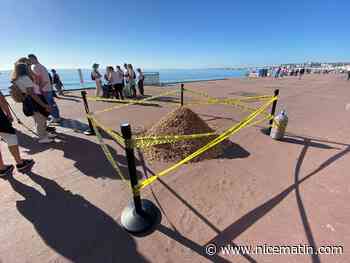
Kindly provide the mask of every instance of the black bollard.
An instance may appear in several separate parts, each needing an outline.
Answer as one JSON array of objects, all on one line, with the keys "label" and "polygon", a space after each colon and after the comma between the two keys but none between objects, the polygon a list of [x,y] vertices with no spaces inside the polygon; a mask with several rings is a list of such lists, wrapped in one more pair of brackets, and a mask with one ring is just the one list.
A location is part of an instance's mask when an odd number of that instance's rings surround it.
[{"label": "black bollard", "polygon": [[[86,113],[88,114],[90,113],[87,100],[86,97],[87,92],[85,91],[81,91],[81,93],[83,100],[84,105]],[[93,126],[90,119],[88,117],[89,129],[83,132],[85,133],[83,134],[88,135],[95,135],[95,133],[93,127]]]},{"label": "black bollard", "polygon": [[[274,96],[277,97],[277,99],[273,102],[271,110],[271,114],[274,118],[275,114],[277,103],[279,92],[279,89],[276,89],[274,92]],[[273,120],[272,118],[269,122],[268,134],[269,134],[270,136],[272,127],[273,121]]]},{"label": "black bollard", "polygon": [[181,84],[181,99],[180,97],[181,101],[181,106],[185,105],[184,104],[184,96],[183,98],[184,92],[184,84]]},{"label": "black bollard", "polygon": [[126,123],[121,125],[121,131],[126,145],[125,149],[128,166],[129,176],[132,189],[133,199],[128,205],[122,212],[121,217],[121,224],[125,230],[133,234],[145,234],[154,229],[155,225],[159,223],[160,213],[159,209],[150,201],[145,199],[141,199],[140,191],[136,190],[138,185],[138,179],[137,175],[135,159],[134,150],[133,146],[129,143],[132,136],[130,124]]}]

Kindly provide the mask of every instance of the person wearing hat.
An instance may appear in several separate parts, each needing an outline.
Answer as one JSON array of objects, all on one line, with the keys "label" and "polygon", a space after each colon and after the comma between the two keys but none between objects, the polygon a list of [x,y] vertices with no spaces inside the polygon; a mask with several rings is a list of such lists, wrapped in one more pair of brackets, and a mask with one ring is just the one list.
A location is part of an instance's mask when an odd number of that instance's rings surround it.
[{"label": "person wearing hat", "polygon": [[102,96],[102,76],[98,70],[100,64],[94,63],[92,67],[91,78],[93,80],[96,82],[96,96],[98,97]]}]

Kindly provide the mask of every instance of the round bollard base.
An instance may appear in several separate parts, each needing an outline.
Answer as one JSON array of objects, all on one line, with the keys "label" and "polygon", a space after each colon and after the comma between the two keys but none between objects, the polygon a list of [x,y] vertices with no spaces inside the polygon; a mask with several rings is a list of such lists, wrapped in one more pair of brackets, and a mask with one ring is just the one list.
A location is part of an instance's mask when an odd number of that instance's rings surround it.
[{"label": "round bollard base", "polygon": [[121,224],[124,229],[129,232],[133,234],[141,234],[146,233],[153,229],[158,222],[159,221],[160,213],[159,209],[150,201],[142,198],[142,206],[143,214],[137,214],[135,207],[133,202],[130,202],[126,208],[122,211],[121,218]]},{"label": "round bollard base", "polygon": [[261,131],[262,133],[269,136],[271,131],[271,129],[269,128],[262,128]]}]

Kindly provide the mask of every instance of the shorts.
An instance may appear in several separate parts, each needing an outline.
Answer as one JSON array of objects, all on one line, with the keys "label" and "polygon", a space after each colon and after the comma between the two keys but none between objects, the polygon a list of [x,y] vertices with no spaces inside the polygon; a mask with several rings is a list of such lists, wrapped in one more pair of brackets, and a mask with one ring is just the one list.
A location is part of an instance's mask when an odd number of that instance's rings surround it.
[{"label": "shorts", "polygon": [[18,139],[16,134],[8,133],[6,133],[0,132],[0,138],[9,146],[13,146],[18,145]]}]

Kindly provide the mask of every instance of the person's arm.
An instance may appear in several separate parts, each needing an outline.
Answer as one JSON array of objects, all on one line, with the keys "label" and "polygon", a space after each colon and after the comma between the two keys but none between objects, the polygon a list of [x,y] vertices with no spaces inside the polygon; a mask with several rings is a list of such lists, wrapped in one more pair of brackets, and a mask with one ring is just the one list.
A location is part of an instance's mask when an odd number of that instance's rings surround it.
[{"label": "person's arm", "polygon": [[13,120],[13,118],[10,110],[9,105],[2,93],[0,91],[0,107],[5,114],[11,123]]}]

